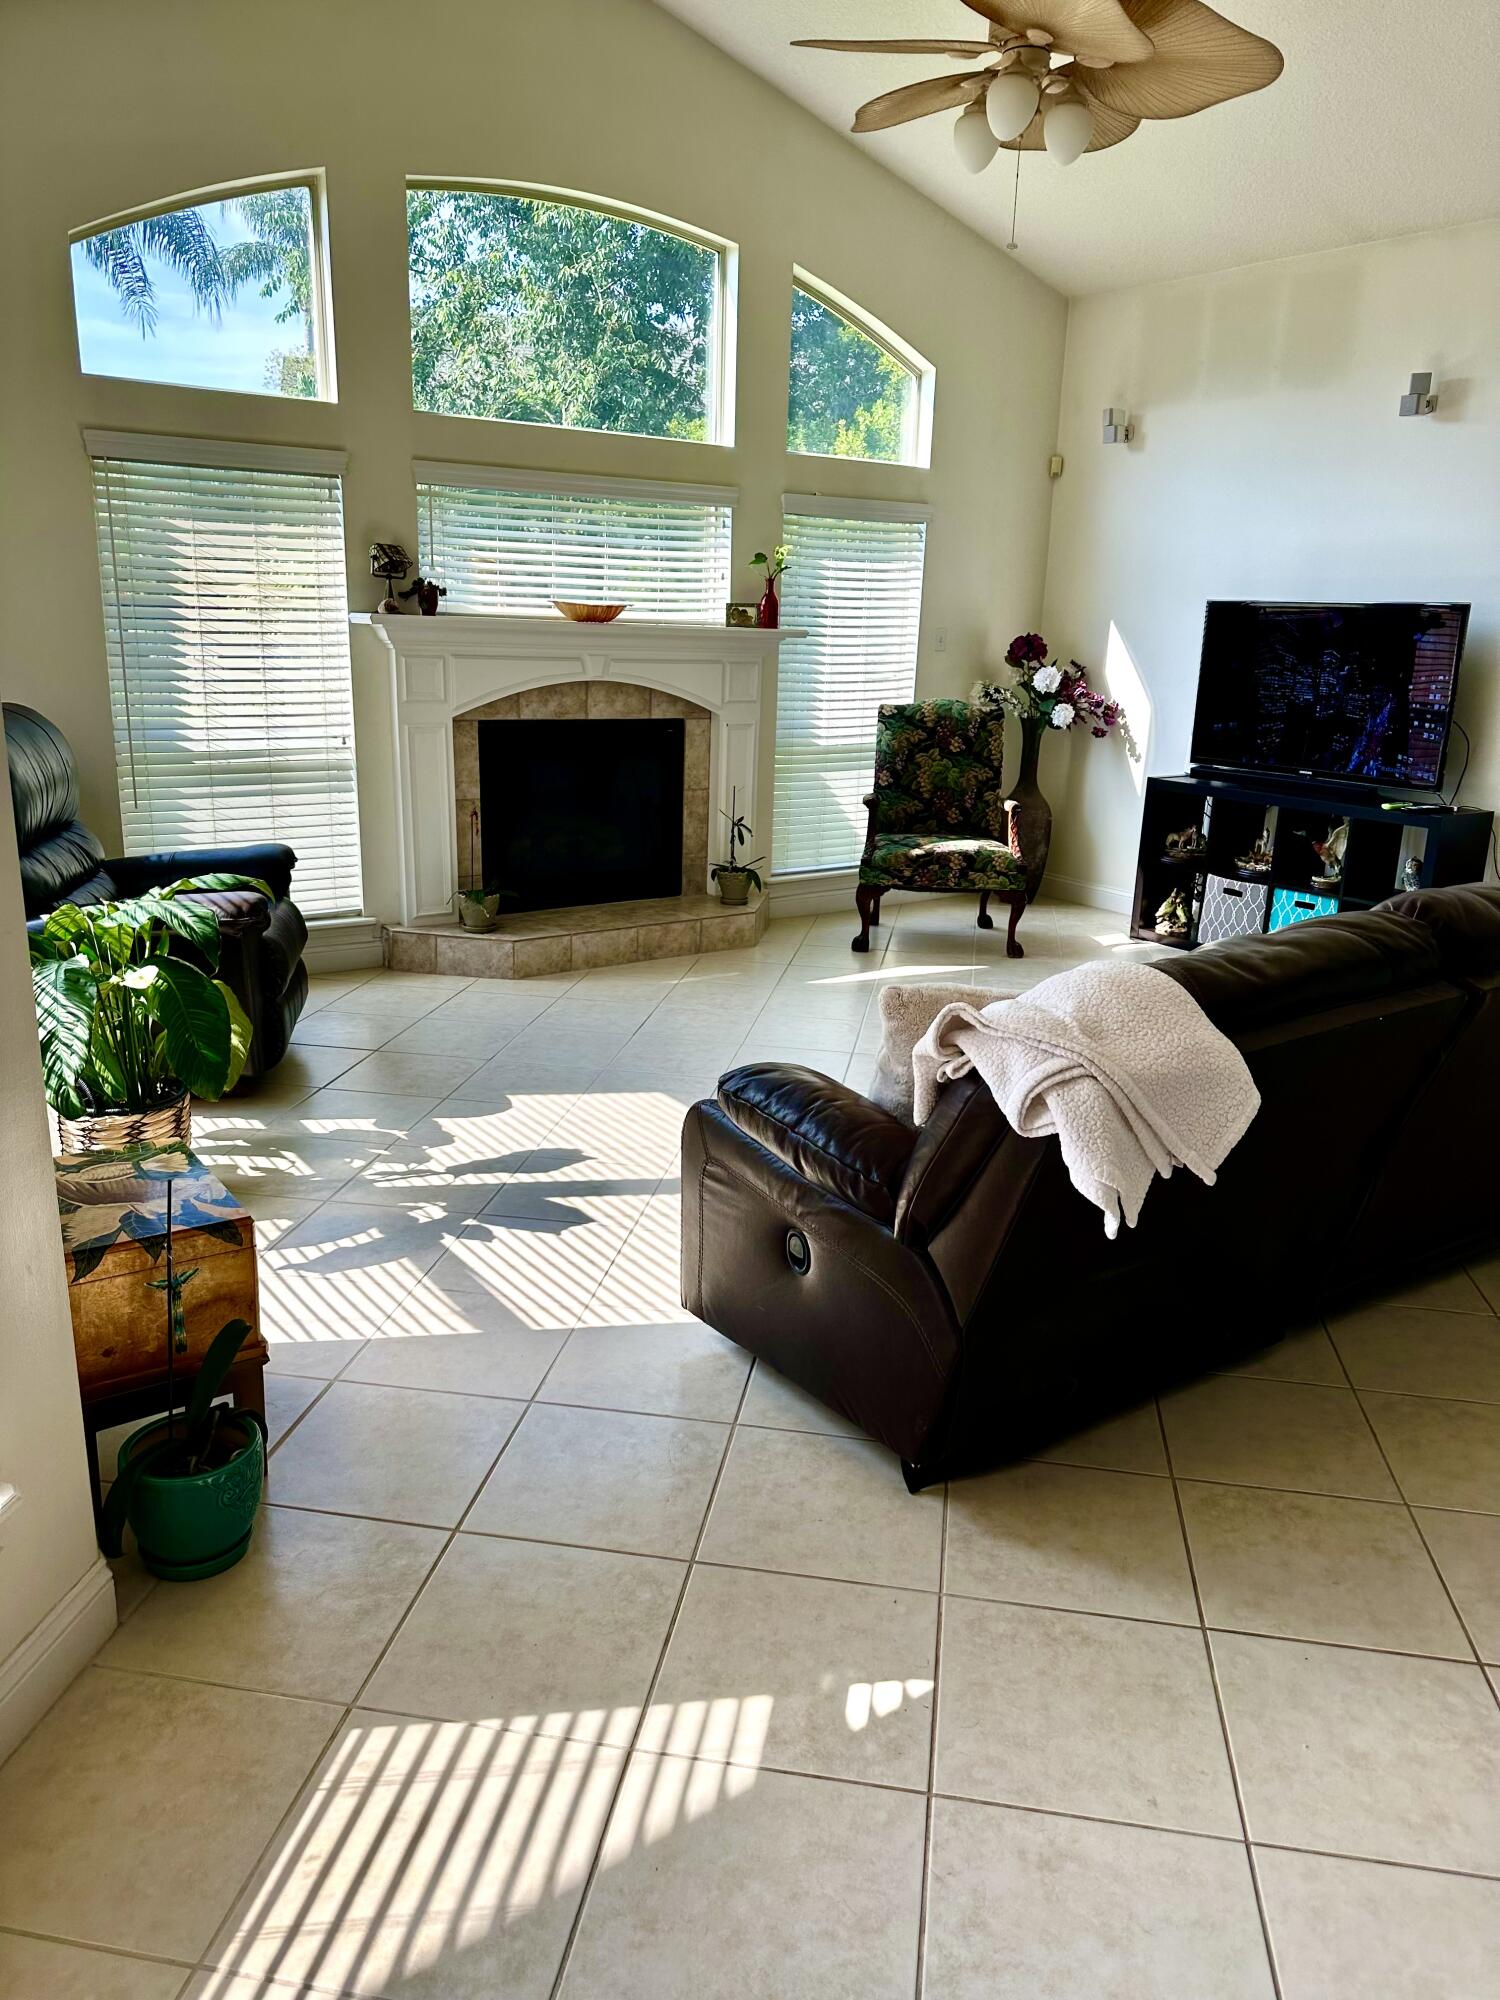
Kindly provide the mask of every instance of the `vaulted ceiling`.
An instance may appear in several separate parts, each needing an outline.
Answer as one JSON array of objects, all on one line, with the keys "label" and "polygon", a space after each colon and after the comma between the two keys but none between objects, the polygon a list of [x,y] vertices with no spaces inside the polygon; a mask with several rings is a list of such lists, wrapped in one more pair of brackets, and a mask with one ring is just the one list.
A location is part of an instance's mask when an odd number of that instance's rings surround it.
[{"label": "vaulted ceiling", "polygon": [[[1500,215],[1500,0],[1429,0],[1426,6],[1379,0],[1220,0],[1219,12],[1278,45],[1287,60],[1282,79],[1258,93],[1181,120],[1143,124],[1127,142],[1063,168],[1037,152],[1024,155],[1019,186],[1019,260],[1067,293],[1084,293]],[[984,36],[985,23],[958,0],[657,0],[660,4],[838,130],[847,131],[856,106],[888,88],[957,68],[942,57],[851,55],[792,48],[793,37]],[[951,114],[850,141],[1002,247],[1010,235],[1015,157],[1006,153],[978,178],[965,173],[954,155]]]}]

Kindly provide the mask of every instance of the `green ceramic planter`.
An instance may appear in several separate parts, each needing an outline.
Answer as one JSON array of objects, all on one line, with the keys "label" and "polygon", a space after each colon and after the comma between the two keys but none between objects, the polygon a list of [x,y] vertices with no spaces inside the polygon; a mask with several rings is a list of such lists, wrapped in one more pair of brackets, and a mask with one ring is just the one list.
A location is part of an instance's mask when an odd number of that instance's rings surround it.
[{"label": "green ceramic planter", "polygon": [[747,905],[751,888],[750,876],[746,870],[721,870],[715,878],[721,902],[726,906],[739,907]]},{"label": "green ceramic planter", "polygon": [[[128,1517],[144,1564],[155,1576],[175,1580],[190,1580],[214,1575],[236,1564],[248,1549],[263,1486],[265,1466],[264,1438],[257,1423],[236,1413],[222,1418],[221,1433],[232,1430],[244,1440],[226,1464],[186,1477],[159,1477],[142,1470],[131,1497]],[[166,1439],[166,1426],[159,1418],[127,1437],[119,1450],[119,1470],[142,1451]]]}]

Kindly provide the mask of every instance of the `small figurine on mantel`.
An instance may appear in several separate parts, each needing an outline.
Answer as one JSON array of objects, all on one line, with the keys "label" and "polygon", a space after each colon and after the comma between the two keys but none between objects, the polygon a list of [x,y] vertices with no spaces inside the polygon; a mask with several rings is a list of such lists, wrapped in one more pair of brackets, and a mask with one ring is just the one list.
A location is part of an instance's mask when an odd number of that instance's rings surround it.
[{"label": "small figurine on mantel", "polygon": [[412,568],[411,559],[401,545],[376,542],[370,546],[370,564],[372,576],[382,579],[386,582],[386,594],[378,608],[380,615],[399,615],[400,607],[393,593],[396,583],[407,575]]}]

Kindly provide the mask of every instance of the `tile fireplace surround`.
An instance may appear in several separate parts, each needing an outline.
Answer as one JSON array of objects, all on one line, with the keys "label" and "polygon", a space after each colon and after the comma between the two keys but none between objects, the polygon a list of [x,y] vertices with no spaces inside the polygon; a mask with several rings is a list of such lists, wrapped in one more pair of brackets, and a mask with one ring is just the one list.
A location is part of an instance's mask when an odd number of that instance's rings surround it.
[{"label": "tile fireplace surround", "polygon": [[[763,933],[767,914],[763,898],[744,910],[727,910],[712,893],[708,873],[711,832],[735,791],[741,802],[756,800],[764,665],[782,640],[802,633],[624,620],[603,627],[575,624],[562,619],[453,614],[431,618],[355,614],[350,623],[368,627],[383,645],[389,671],[396,744],[401,910],[386,932],[386,959],[393,968],[512,978],[753,944]],[[682,896],[517,915],[488,936],[465,933],[455,920],[454,897],[468,875],[458,839],[477,791],[477,722],[490,719],[595,719],[674,715],[686,720]]]}]

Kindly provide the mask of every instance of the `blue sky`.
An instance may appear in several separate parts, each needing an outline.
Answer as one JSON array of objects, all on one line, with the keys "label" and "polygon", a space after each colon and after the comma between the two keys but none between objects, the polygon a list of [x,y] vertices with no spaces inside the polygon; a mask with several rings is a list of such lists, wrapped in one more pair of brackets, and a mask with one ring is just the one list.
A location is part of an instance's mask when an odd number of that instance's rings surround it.
[{"label": "blue sky", "polygon": [[[88,263],[82,243],[72,247],[72,267],[81,364],[85,372],[158,382],[266,394],[266,362],[273,352],[302,345],[302,328],[295,322],[275,323],[281,301],[261,299],[259,285],[246,285],[216,322],[197,306],[187,283],[153,257],[146,262],[155,288],[158,314],[155,330],[143,337],[102,274]],[[225,245],[243,239],[249,233],[223,203],[205,205],[198,211],[216,240]]]}]

